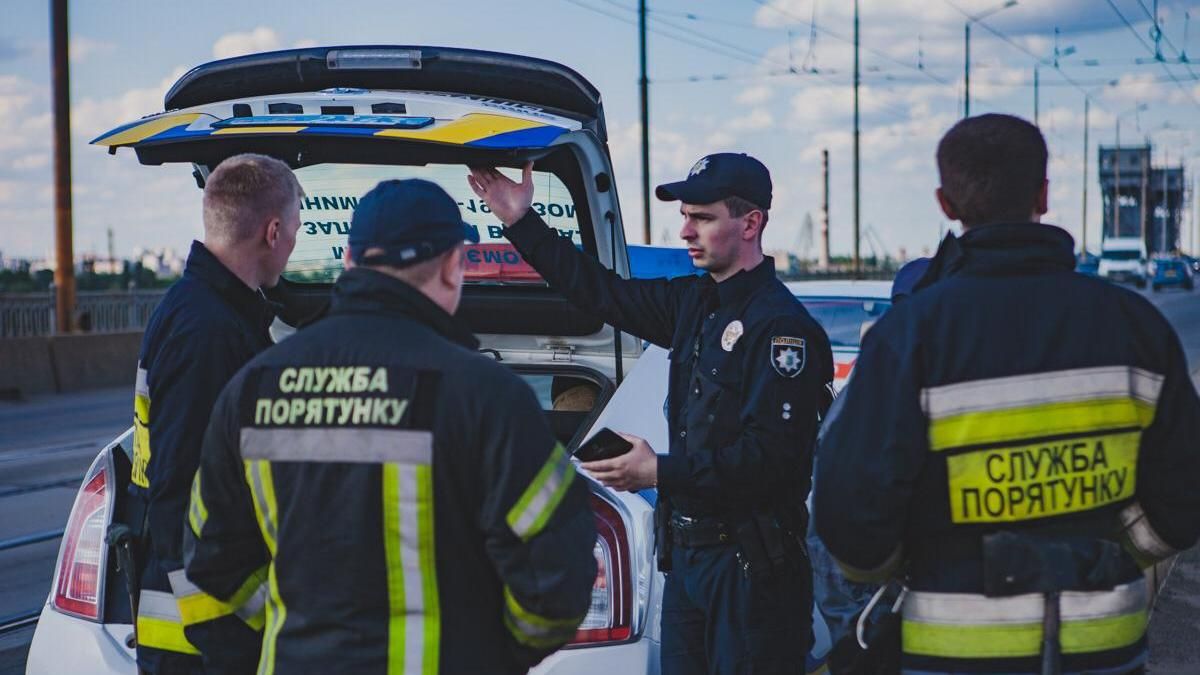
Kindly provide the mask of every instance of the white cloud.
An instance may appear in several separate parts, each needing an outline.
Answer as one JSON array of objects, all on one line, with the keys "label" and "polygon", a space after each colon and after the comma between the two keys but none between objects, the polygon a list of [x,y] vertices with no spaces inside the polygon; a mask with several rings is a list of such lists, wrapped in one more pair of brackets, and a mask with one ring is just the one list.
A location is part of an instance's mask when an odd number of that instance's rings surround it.
[{"label": "white cloud", "polygon": [[737,103],[745,105],[761,105],[772,99],[774,95],[774,89],[766,85],[757,85],[744,89],[735,99]]},{"label": "white cloud", "polygon": [[728,123],[729,130],[736,132],[745,132],[760,131],[773,127],[775,122],[774,117],[768,110],[761,108],[755,108],[747,114],[743,116],[735,118]]},{"label": "white cloud", "polygon": [[281,40],[276,31],[268,27],[260,26],[248,32],[240,32],[227,34],[219,38],[213,45],[213,56],[218,59],[230,58],[258,52],[277,50],[281,48]]},{"label": "white cloud", "polygon": [[105,54],[113,52],[117,48],[115,44],[91,38],[80,36],[75,36],[70,39],[69,50],[69,56],[71,61],[76,62],[86,61],[89,57],[100,54]]},{"label": "white cloud", "polygon": [[46,168],[49,164],[50,152],[38,152],[18,157],[12,161],[12,168],[19,171],[24,171],[41,169]]},{"label": "white cloud", "polygon": [[102,99],[85,98],[72,105],[72,129],[74,133],[89,140],[108,130],[146,115],[162,111],[164,95],[187,69],[181,65],[154,85],[130,89],[113,97]]},{"label": "white cloud", "polygon": [[293,47],[298,49],[303,48],[307,48],[319,46],[321,43],[315,39],[307,38],[298,40],[293,43]]}]

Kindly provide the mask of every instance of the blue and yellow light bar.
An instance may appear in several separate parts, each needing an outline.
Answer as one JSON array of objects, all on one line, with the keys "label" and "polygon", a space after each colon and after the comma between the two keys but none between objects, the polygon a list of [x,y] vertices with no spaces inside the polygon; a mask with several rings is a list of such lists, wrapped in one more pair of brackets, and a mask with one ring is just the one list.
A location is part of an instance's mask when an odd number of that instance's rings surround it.
[{"label": "blue and yellow light bar", "polygon": [[275,136],[291,134],[409,140],[481,148],[504,149],[545,148],[568,130],[564,127],[517,117],[490,113],[470,113],[454,120],[436,120],[432,118],[378,115],[274,115],[221,119],[207,113],[193,112],[175,112],[148,117],[116,128],[94,139],[91,144],[112,148],[190,141],[212,136],[237,135]]}]

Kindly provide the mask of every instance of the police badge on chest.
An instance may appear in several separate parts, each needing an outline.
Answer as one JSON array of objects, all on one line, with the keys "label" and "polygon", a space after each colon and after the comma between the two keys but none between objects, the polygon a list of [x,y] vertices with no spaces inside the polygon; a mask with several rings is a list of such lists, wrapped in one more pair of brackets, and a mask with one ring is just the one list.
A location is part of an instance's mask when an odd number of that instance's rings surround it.
[{"label": "police badge on chest", "polygon": [[779,375],[788,378],[793,378],[802,372],[806,363],[806,341],[802,338],[783,336],[774,336],[772,340],[769,354],[771,365]]}]

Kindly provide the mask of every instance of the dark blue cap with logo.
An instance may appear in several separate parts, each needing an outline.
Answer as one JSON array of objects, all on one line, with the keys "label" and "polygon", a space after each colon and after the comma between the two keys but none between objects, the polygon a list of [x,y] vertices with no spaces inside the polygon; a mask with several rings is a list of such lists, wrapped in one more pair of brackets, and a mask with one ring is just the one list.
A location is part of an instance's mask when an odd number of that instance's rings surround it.
[{"label": "dark blue cap with logo", "polygon": [[[354,263],[372,265],[381,264],[402,267],[429,259],[464,241],[476,243],[480,240],[477,228],[463,221],[457,203],[444,189],[432,182],[420,179],[384,180],[361,198],[353,214],[348,242]],[[366,252],[372,249],[383,249],[366,256]]]},{"label": "dark blue cap with logo", "polygon": [[770,209],[772,196],[772,184],[768,169],[758,160],[743,153],[717,153],[703,157],[694,164],[685,180],[661,185],[656,188],[656,196],[663,201],[681,201],[687,204],[709,204],[734,196],[744,199],[763,209]]}]

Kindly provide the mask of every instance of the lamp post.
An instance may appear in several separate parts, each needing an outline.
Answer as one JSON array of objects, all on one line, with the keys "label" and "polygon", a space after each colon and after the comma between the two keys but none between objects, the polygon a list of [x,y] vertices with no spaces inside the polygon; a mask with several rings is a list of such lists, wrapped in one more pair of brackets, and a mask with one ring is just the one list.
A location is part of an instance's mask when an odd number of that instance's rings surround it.
[{"label": "lamp post", "polygon": [[[1113,218],[1113,236],[1120,236],[1120,212],[1119,208],[1120,186],[1120,153],[1121,149],[1120,134],[1121,121],[1123,117],[1146,110],[1149,106],[1144,103],[1140,103],[1134,107],[1116,116],[1115,122],[1116,148],[1113,155],[1114,173]],[[1102,244],[1105,235],[1102,227]]]},{"label": "lamp post", "polygon": [[984,19],[1000,11],[1017,5],[1019,0],[1008,0],[1001,5],[976,15],[970,15],[964,25],[964,118],[970,116],[970,47],[971,25]]}]

